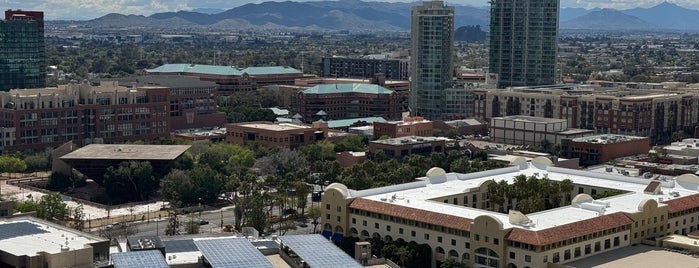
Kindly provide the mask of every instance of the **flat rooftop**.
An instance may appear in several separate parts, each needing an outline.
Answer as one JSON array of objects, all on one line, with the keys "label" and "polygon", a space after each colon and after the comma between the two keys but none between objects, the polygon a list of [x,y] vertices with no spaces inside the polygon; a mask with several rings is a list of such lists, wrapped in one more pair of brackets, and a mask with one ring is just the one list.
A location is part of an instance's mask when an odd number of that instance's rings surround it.
[{"label": "flat rooftop", "polygon": [[[535,231],[543,230],[618,212],[638,212],[639,204],[648,199],[659,201],[659,206],[668,206],[660,202],[676,199],[699,193],[699,185],[690,183],[677,183],[673,180],[661,181],[662,193],[655,195],[643,193],[645,189],[652,180],[647,179],[630,177],[611,173],[600,173],[546,166],[541,164],[525,163],[516,166],[481,172],[465,174],[450,173],[446,175],[446,181],[439,183],[431,183],[428,177],[416,182],[359,191],[350,190],[349,197],[358,197],[393,206],[398,206],[469,219],[474,219],[479,216],[488,215],[500,220],[503,224],[503,228],[519,228]],[[510,223],[508,215],[506,214],[452,204],[444,203],[442,197],[461,194],[480,187],[486,181],[493,180],[497,182],[504,180],[512,185],[515,176],[523,174],[528,177],[536,174],[540,178],[546,176],[551,180],[561,181],[568,178],[573,181],[575,185],[589,185],[597,187],[622,190],[627,193],[606,198],[601,200],[609,203],[602,213],[592,210],[572,206],[568,206],[527,214],[532,223],[528,226],[524,226]]]},{"label": "flat rooftop", "polygon": [[570,267],[601,268],[616,268],[639,267],[651,267],[678,268],[695,267],[699,265],[699,259],[692,256],[665,250],[662,248],[643,245],[630,246],[607,252],[565,264]]},{"label": "flat rooftop", "polygon": [[541,117],[528,116],[520,115],[511,115],[513,116],[496,117],[491,119],[496,120],[507,120],[518,121],[533,122],[550,123],[565,122],[568,120],[566,119],[547,118]]},{"label": "flat rooftop", "polygon": [[294,124],[290,123],[279,123],[277,124],[273,123],[269,123],[259,122],[257,123],[252,123],[238,124],[238,126],[250,128],[260,129],[274,131],[280,131],[297,130],[310,129],[310,126]]},{"label": "flat rooftop", "polygon": [[580,142],[596,144],[609,144],[636,140],[645,139],[649,139],[646,137],[632,136],[613,134],[604,134],[600,135],[589,136],[572,139],[572,141],[576,142]]},{"label": "flat rooftop", "polygon": [[9,253],[15,256],[36,256],[38,251],[42,251],[51,254],[61,253],[63,249],[67,248],[71,250],[89,248],[91,243],[106,241],[106,239],[84,233],[65,227],[34,218],[26,217],[0,220],[0,251]]},{"label": "flat rooftop", "polygon": [[429,143],[435,141],[446,141],[451,139],[443,137],[425,137],[411,136],[406,137],[392,138],[388,139],[371,141],[371,143],[383,144],[392,145],[409,145]]},{"label": "flat rooftop", "polygon": [[123,144],[90,144],[74,151],[61,157],[61,159],[98,159],[141,160],[173,160],[179,156],[191,147],[190,145],[145,145]]}]

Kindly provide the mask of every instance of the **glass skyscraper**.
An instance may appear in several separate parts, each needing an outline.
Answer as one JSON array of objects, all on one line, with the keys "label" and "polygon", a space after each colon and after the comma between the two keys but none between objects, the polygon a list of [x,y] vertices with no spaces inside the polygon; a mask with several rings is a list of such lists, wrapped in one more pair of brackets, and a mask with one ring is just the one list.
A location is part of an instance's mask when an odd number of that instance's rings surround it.
[{"label": "glass skyscraper", "polygon": [[7,10],[5,13],[5,20],[0,21],[0,91],[7,91],[11,89],[38,88],[46,87],[45,43],[44,38],[44,27],[43,12],[35,11]]},{"label": "glass skyscraper", "polygon": [[491,0],[490,33],[489,72],[499,74],[498,87],[549,85],[555,83],[557,46],[560,0]]},{"label": "glass skyscraper", "polygon": [[410,102],[411,115],[422,116],[431,120],[440,119],[446,105],[445,90],[452,87],[454,66],[453,60],[454,42],[454,7],[446,6],[443,1],[424,1],[421,6],[412,6],[411,29]]}]

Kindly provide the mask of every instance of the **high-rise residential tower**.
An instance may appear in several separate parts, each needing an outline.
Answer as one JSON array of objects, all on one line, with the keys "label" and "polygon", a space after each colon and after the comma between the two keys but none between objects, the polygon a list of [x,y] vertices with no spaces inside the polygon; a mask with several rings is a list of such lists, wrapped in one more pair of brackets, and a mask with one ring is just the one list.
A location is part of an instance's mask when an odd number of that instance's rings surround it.
[{"label": "high-rise residential tower", "polygon": [[424,1],[421,6],[413,6],[411,17],[411,50],[410,77],[411,81],[410,104],[411,114],[432,120],[441,118],[446,105],[445,90],[452,87],[454,66],[453,60],[454,42],[454,7],[446,6],[443,1]]},{"label": "high-rise residential tower", "polygon": [[11,89],[38,88],[46,87],[45,43],[44,38],[44,14],[40,11],[7,10],[5,13],[5,20],[0,21],[0,91],[7,91]]},{"label": "high-rise residential tower", "polygon": [[555,83],[559,12],[560,0],[491,0],[490,27],[490,37],[489,72],[499,74],[498,87],[549,85]]}]

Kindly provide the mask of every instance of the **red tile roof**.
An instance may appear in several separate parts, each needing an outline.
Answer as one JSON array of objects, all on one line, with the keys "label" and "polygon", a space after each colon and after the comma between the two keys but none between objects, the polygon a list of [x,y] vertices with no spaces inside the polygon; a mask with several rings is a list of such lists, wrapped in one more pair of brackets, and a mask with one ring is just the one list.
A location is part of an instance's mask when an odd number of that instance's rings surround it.
[{"label": "red tile roof", "polygon": [[423,210],[389,203],[360,198],[356,198],[350,203],[349,208],[378,213],[391,216],[422,222],[439,226],[442,226],[459,230],[469,231],[472,219]]},{"label": "red tile roof", "polygon": [[687,196],[678,198],[665,201],[663,203],[667,204],[669,213],[674,213],[686,210],[697,207],[699,207],[699,194],[694,194]]},{"label": "red tile roof", "polygon": [[581,236],[616,227],[633,224],[633,220],[622,212],[618,212],[585,220],[575,222],[538,231],[533,231],[520,228],[513,228],[511,232],[505,238],[512,241],[520,242],[532,245],[541,246]]}]

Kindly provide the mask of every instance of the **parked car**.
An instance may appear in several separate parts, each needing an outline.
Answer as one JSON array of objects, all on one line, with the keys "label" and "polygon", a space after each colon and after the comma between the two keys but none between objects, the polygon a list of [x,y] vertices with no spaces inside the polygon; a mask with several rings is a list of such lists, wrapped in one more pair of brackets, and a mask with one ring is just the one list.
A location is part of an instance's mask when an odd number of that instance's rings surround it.
[{"label": "parked car", "polygon": [[205,225],[209,224],[209,221],[204,220],[200,220],[199,223],[201,225]]}]

